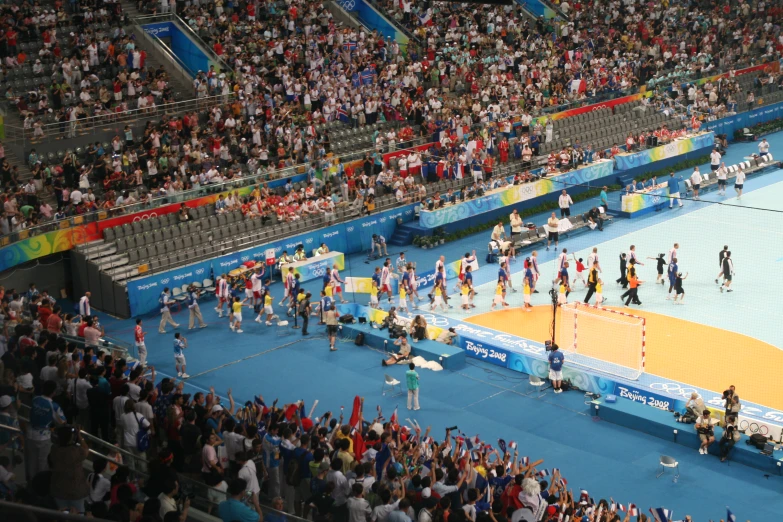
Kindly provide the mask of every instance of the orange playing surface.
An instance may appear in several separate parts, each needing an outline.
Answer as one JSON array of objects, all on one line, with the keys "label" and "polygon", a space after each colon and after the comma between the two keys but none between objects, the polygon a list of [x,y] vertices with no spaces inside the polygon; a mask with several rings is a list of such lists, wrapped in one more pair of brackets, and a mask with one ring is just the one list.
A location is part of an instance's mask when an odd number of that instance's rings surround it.
[{"label": "orange playing surface", "polygon": [[[675,381],[720,393],[731,384],[736,385],[743,400],[783,410],[783,393],[776,391],[779,374],[775,369],[783,366],[783,351],[769,344],[745,335],[668,316],[633,308],[631,313],[646,318],[646,361],[645,372]],[[465,323],[470,323],[541,342],[550,338],[551,308],[547,306],[535,306],[528,314],[519,308],[499,310],[462,319]],[[612,330],[607,328],[605,334],[606,345],[612,344]]]}]

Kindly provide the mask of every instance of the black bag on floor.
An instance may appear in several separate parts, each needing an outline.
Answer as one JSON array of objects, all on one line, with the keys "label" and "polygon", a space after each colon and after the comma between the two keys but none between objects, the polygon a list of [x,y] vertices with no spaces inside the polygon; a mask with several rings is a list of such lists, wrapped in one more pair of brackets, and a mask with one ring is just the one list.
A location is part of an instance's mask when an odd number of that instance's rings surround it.
[{"label": "black bag on floor", "polygon": [[355,345],[359,346],[363,346],[364,344],[364,334],[360,332],[361,333],[358,333],[355,339]]},{"label": "black bag on floor", "polygon": [[750,435],[748,441],[747,439],[747,444],[755,447],[760,450],[764,449],[766,443],[768,439],[767,437],[759,433],[754,433]]},{"label": "black bag on floor", "polygon": [[354,316],[351,314],[346,314],[339,317],[338,321],[345,324],[352,324],[354,320]]},{"label": "black bag on floor", "polygon": [[407,336],[407,332],[405,331],[404,327],[398,325],[394,325],[390,327],[389,332],[389,337],[392,338],[406,337]]}]

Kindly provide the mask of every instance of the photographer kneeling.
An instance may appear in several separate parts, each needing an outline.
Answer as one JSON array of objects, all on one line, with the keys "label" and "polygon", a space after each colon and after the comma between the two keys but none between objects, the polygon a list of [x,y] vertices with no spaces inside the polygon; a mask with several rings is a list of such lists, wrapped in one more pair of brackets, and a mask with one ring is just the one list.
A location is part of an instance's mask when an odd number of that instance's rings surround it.
[{"label": "photographer kneeling", "polygon": [[738,443],[741,438],[741,434],[737,426],[737,418],[732,415],[727,417],[722,437],[719,443],[720,461],[723,462],[728,459],[729,453],[737,441]]}]

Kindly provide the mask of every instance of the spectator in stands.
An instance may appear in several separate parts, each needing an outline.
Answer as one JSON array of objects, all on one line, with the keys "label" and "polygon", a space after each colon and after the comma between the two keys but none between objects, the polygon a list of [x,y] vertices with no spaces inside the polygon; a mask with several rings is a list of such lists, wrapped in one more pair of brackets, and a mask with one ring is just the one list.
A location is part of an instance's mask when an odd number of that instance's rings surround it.
[{"label": "spectator in stands", "polygon": [[27,477],[35,477],[38,473],[50,469],[47,460],[52,446],[51,437],[51,429],[66,422],[65,416],[59,405],[52,400],[57,388],[56,381],[46,381],[41,386],[42,394],[33,398],[29,422],[26,429],[25,440],[25,469]]},{"label": "spectator in stands", "polygon": [[85,501],[91,491],[84,471],[83,463],[89,454],[89,448],[78,429],[70,424],[57,428],[57,438],[58,444],[52,448],[50,458],[52,474],[50,488],[59,509],[78,514],[85,514]]},{"label": "spectator in stands", "polygon": [[262,514],[254,510],[243,502],[247,489],[247,482],[240,478],[232,480],[229,484],[228,491],[229,498],[223,502],[218,507],[218,514],[223,522],[257,522],[261,520]]}]

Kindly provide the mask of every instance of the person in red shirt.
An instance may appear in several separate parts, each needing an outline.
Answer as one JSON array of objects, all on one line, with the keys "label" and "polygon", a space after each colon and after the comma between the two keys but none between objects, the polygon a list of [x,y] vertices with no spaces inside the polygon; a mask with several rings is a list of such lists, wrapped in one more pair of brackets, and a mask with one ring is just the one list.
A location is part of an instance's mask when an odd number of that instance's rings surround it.
[{"label": "person in red shirt", "polygon": [[212,46],[214,51],[218,56],[222,56],[223,54],[223,47],[219,40]]},{"label": "person in red shirt", "polygon": [[48,318],[46,325],[47,330],[51,333],[60,334],[62,329],[62,319],[60,315],[61,311],[61,307],[56,304],[51,314]]},{"label": "person in red shirt", "polygon": [[506,137],[504,137],[499,144],[498,147],[500,155],[500,162],[505,164],[508,160],[509,145],[508,141]]},{"label": "person in red shirt", "polygon": [[140,364],[142,367],[146,366],[147,349],[145,343],[145,338],[146,332],[143,330],[142,321],[140,318],[136,320],[136,325],[134,329],[134,337],[139,359]]}]

